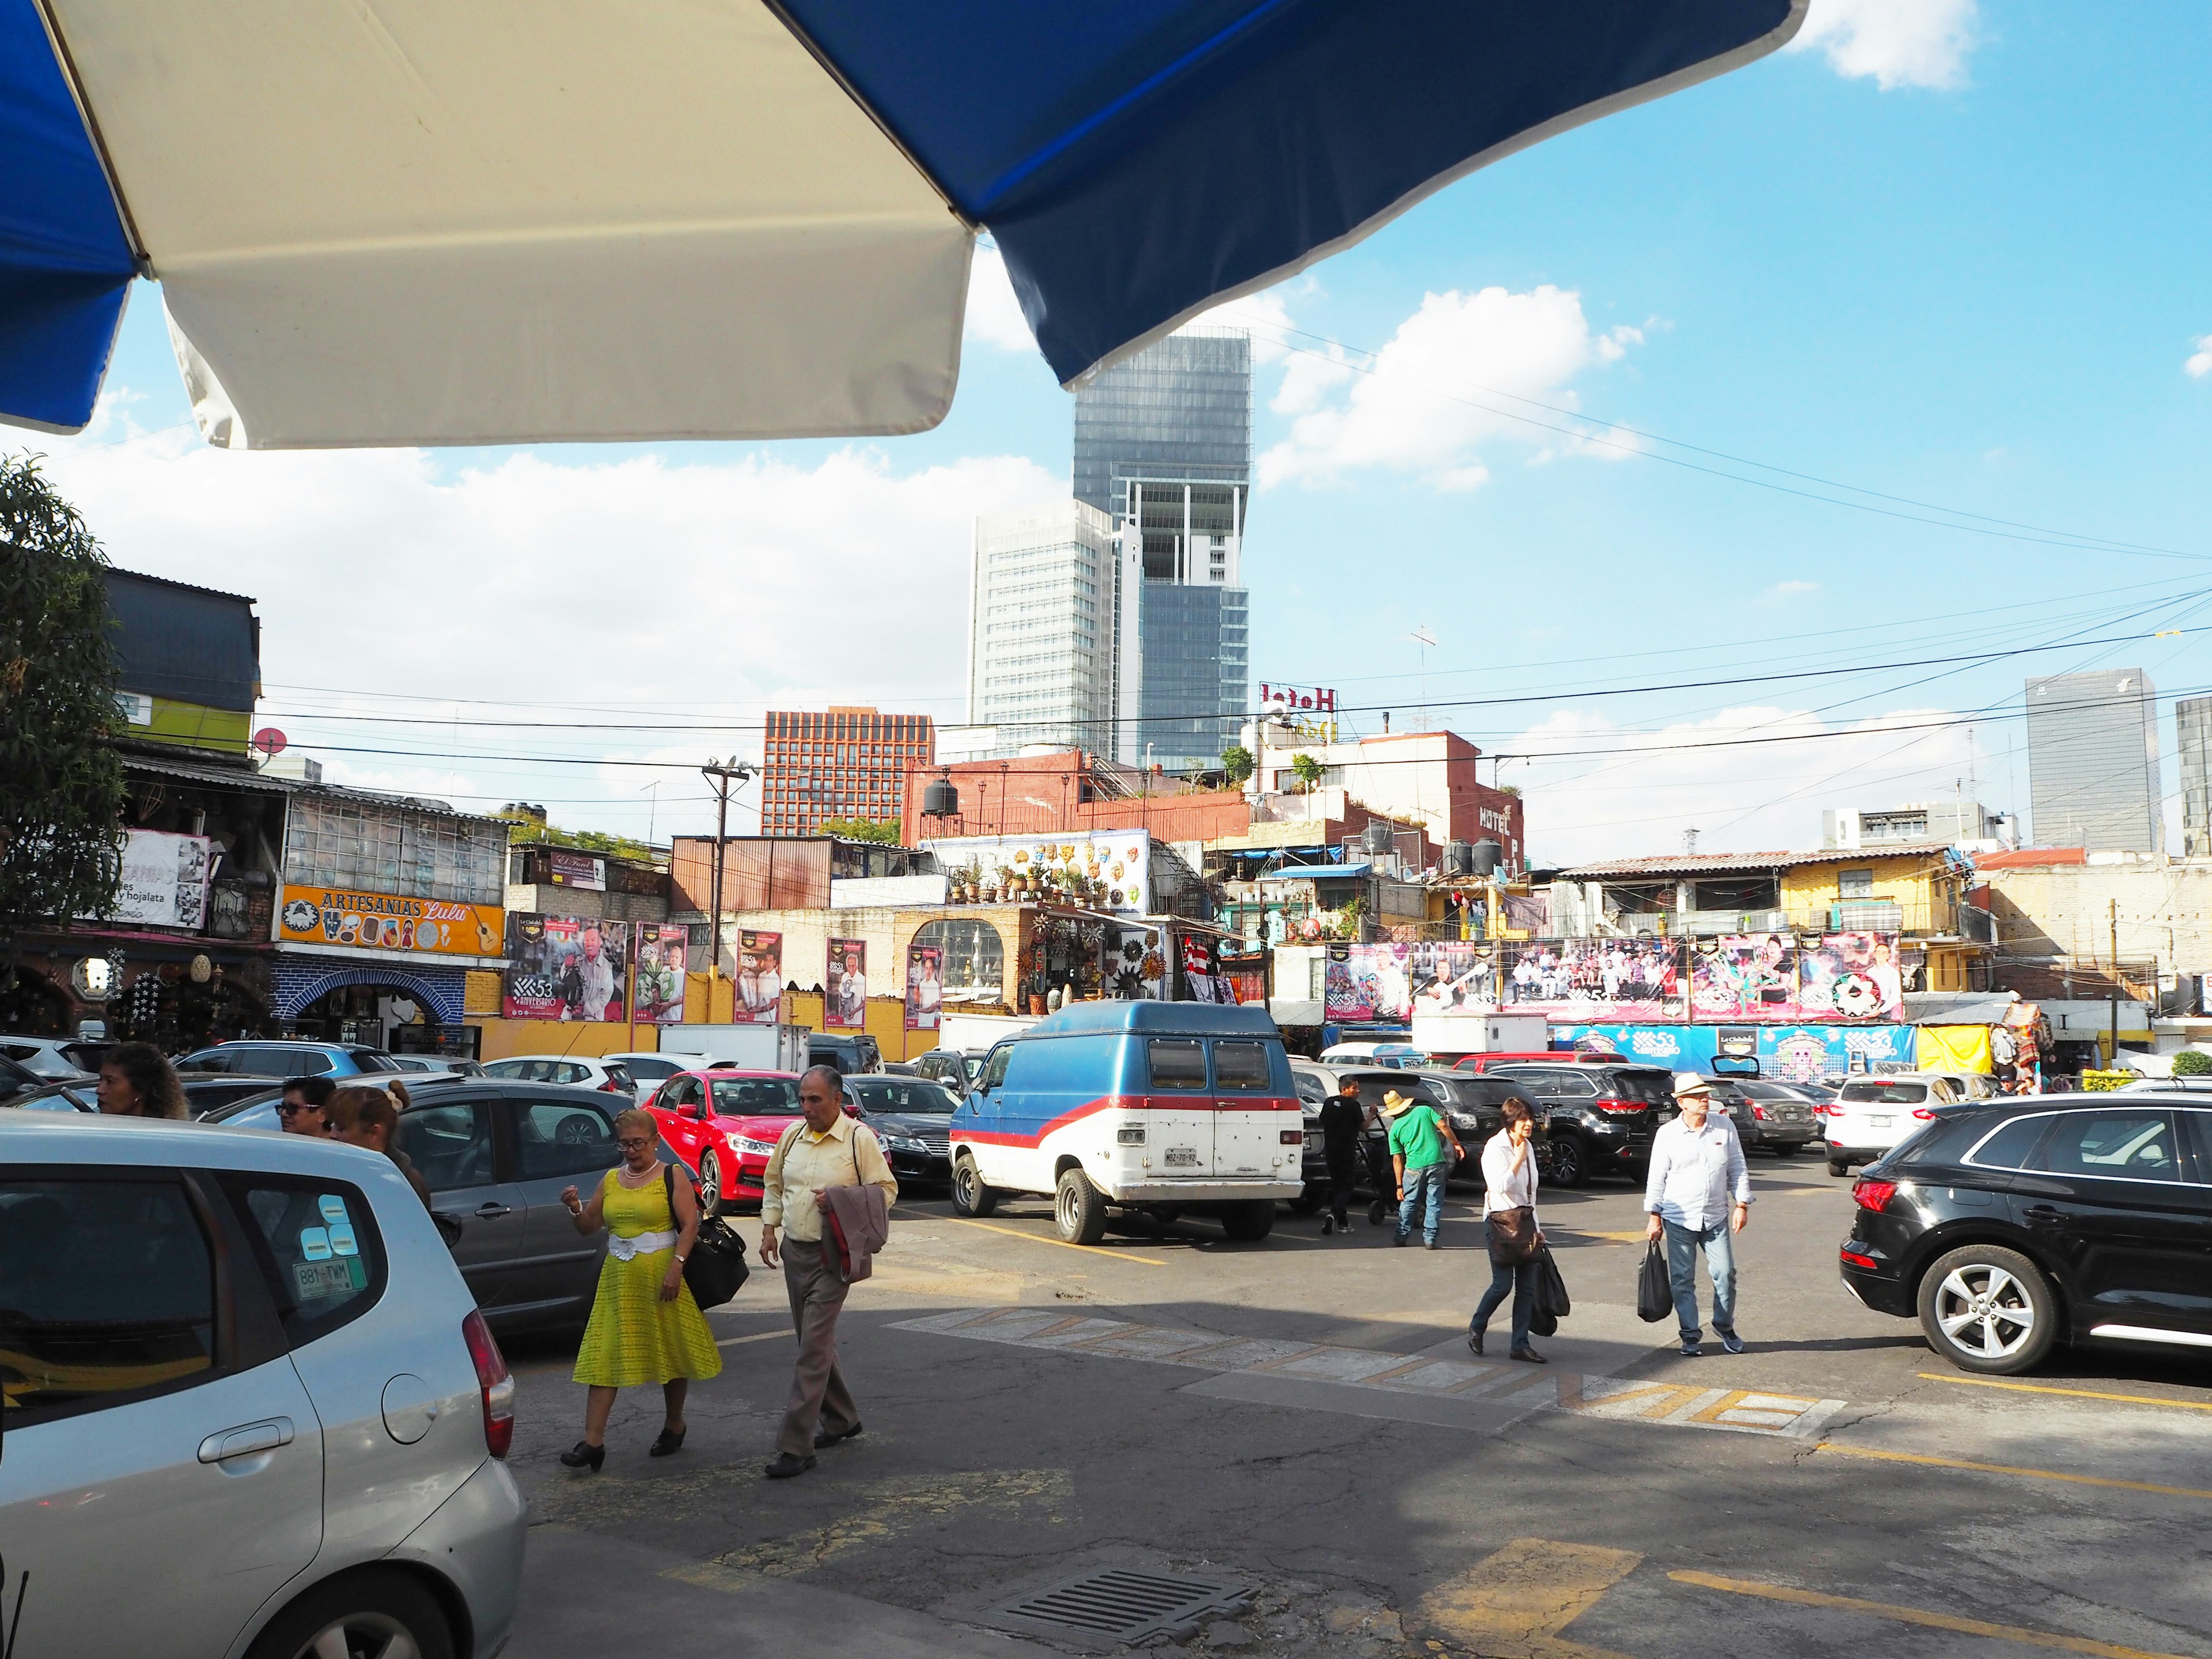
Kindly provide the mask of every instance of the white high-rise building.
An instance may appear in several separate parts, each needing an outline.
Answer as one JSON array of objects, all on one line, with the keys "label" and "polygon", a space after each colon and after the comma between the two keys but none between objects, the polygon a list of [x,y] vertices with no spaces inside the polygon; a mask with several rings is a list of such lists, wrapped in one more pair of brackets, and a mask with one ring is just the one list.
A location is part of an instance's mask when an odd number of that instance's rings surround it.
[{"label": "white high-rise building", "polygon": [[1041,510],[977,520],[969,610],[967,733],[946,732],[939,757],[971,750],[978,757],[1011,755],[1031,747],[1112,752],[1118,641],[1115,597],[1116,541],[1109,514],[1072,499]]}]

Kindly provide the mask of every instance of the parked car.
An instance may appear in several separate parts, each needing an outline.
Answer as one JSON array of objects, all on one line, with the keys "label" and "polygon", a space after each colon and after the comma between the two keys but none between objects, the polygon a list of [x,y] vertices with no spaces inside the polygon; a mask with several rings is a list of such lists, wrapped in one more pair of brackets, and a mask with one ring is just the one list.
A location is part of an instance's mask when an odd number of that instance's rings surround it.
[{"label": "parked car", "polygon": [[2112,1342],[2205,1352],[2212,1340],[2212,1101],[2188,1091],[1980,1100],[1941,1109],[1863,1173],[1852,1189],[1858,1208],[1838,1261],[1843,1282],[1869,1309],[1919,1321],[1932,1348],[1964,1370],[2006,1375],[2033,1368],[2056,1343]]},{"label": "parked car", "polygon": [[507,1057],[484,1064],[483,1072],[489,1078],[585,1087],[635,1097],[637,1085],[623,1062],[614,1059],[543,1054]]},{"label": "parked car", "polygon": [[402,1072],[412,1073],[434,1073],[465,1076],[487,1076],[484,1066],[478,1061],[463,1057],[408,1054],[392,1055],[394,1063]]},{"label": "parked car", "polygon": [[707,1055],[673,1051],[630,1051],[599,1056],[604,1062],[620,1065],[640,1089],[647,1091],[681,1071],[707,1068],[710,1063]]},{"label": "parked car", "polygon": [[884,1060],[880,1066],[880,1071],[886,1074],[908,1077],[921,1075],[916,1066],[913,1062]]},{"label": "parked car", "polygon": [[757,1206],[762,1202],[764,1173],[777,1138],[801,1112],[798,1094],[799,1073],[714,1069],[678,1073],[660,1085],[647,1103],[670,1150],[699,1176],[702,1199],[708,1214]]},{"label": "parked car", "polygon": [[1957,1102],[1948,1080],[1938,1075],[1917,1073],[1888,1073],[1855,1078],[1845,1082],[1821,1120],[1828,1174],[1835,1178],[1847,1176],[1851,1164],[1870,1163],[1935,1117],[1936,1108]]},{"label": "parked car", "polygon": [[1579,1188],[1601,1173],[1641,1180],[1648,1165],[1653,1136],[1659,1126],[1674,1115],[1673,1072],[1662,1067],[1616,1061],[1583,1061],[1569,1064],[1512,1064],[1484,1073],[1517,1084],[1535,1108],[1550,1146],[1551,1179],[1558,1187]]},{"label": "parked car", "polygon": [[[1320,1103],[1339,1092],[1347,1079],[1356,1085],[1362,1105],[1381,1109],[1387,1091],[1426,1102],[1447,1117],[1467,1157],[1453,1170],[1453,1178],[1480,1180],[1480,1147],[1503,1124],[1499,1107],[1506,1097],[1524,1092],[1510,1080],[1435,1067],[1410,1072],[1349,1064],[1327,1065],[1299,1059],[1291,1061],[1294,1085],[1309,1113],[1308,1194],[1294,1208],[1311,1209],[1326,1199],[1328,1176],[1316,1118]],[[1369,1131],[1369,1139],[1378,1142],[1383,1138],[1380,1131]]]},{"label": "parked car", "polygon": [[115,1045],[103,1040],[10,1035],[0,1036],[0,1055],[51,1081],[76,1081],[96,1077],[103,1053]]},{"label": "parked car", "polygon": [[1818,1137],[1817,1120],[1810,1103],[1787,1085],[1754,1078],[1706,1073],[1707,1080],[1714,1084],[1716,1103],[1729,1112],[1745,1151],[1762,1150],[1781,1157],[1790,1157]]},{"label": "parked car", "polygon": [[1915,1075],[1940,1078],[1949,1086],[1954,1099],[1960,1102],[1999,1097],[1993,1079],[1984,1073],[1944,1071],[1917,1072]]},{"label": "parked car", "polygon": [[1455,1064],[1453,1069],[1480,1073],[1503,1065],[1522,1063],[1618,1063],[1618,1056],[1577,1051],[1527,1051],[1485,1053],[1464,1055]]},{"label": "parked car", "polygon": [[875,1038],[865,1033],[815,1033],[810,1037],[808,1065],[830,1065],[845,1076],[880,1072],[883,1058]]},{"label": "parked car", "polygon": [[76,1083],[62,1083],[40,1074],[13,1060],[0,1055],[0,1107],[36,1105],[57,1098],[72,1103],[70,1106],[47,1105],[45,1109],[75,1109],[78,1104],[96,1110],[92,1086]]},{"label": "parked car", "polygon": [[875,1132],[902,1190],[910,1183],[938,1187],[948,1185],[950,1178],[949,1134],[951,1115],[961,1097],[939,1083],[927,1079],[872,1074],[846,1079],[843,1090],[848,1106]]},{"label": "parked car", "polygon": [[364,1045],[296,1040],[244,1039],[219,1044],[188,1054],[174,1062],[179,1071],[225,1072],[256,1076],[288,1077],[326,1074],[343,1076],[395,1073],[400,1069],[393,1057],[382,1050]]},{"label": "parked car", "polygon": [[1426,1052],[1409,1043],[1361,1040],[1336,1044],[1323,1051],[1320,1058],[1323,1064],[1359,1063],[1397,1069],[1428,1066],[1431,1059]]},{"label": "parked car", "polygon": [[285,1078],[234,1075],[228,1073],[199,1074],[180,1072],[179,1079],[191,1116],[200,1118],[226,1108],[266,1100],[272,1104],[280,1098]]},{"label": "parked car", "polygon": [[983,1048],[965,1049],[940,1048],[921,1055],[912,1064],[916,1075],[938,1080],[963,1096],[972,1087],[988,1051]]},{"label": "parked car", "polygon": [[[323,1139],[213,1133],[196,1125],[0,1113],[0,1306],[9,1309],[9,1380],[0,1516],[10,1574],[28,1573],[18,1640],[28,1654],[492,1654],[508,1640],[520,1589],[528,1514],[507,1465],[515,1389],[486,1320],[416,1195],[388,1159]],[[117,1563],[128,1562],[128,1593],[118,1593]]]}]

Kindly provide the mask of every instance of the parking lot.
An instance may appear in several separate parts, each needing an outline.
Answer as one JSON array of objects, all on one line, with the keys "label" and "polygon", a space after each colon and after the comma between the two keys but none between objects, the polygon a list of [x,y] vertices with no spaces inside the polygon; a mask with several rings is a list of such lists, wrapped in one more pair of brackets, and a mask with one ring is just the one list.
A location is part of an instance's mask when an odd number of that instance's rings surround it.
[{"label": "parking lot", "polygon": [[631,1390],[617,1404],[603,1474],[578,1477],[554,1461],[576,1438],[583,1401],[559,1343],[512,1344],[521,1391],[514,1463],[536,1511],[518,1654],[751,1654],[830,1641],[895,1654],[1098,1650],[1114,1641],[1006,1613],[1024,1595],[1109,1566],[1212,1581],[1231,1594],[1182,1642],[1250,1654],[1710,1655],[1982,1655],[2042,1650],[2212,1659],[2212,1370],[2132,1352],[2063,1351],[2028,1377],[1973,1380],[1933,1358],[1914,1325],[1863,1310],[1838,1284],[1834,1255],[1850,1215],[1849,1188],[1810,1157],[1752,1164],[1759,1200],[1738,1250],[1743,1356],[1679,1357],[1670,1321],[1645,1326],[1632,1307],[1643,1231],[1639,1192],[1617,1182],[1543,1197],[1543,1220],[1576,1304],[1539,1367],[1504,1362],[1502,1319],[1486,1362],[1466,1349],[1466,1316],[1488,1275],[1474,1188],[1455,1188],[1440,1252],[1393,1249],[1387,1225],[1333,1239],[1286,1211],[1264,1243],[1231,1244],[1209,1221],[1115,1229],[1095,1249],[1060,1244],[1042,1200],[969,1221],[927,1194],[898,1206],[890,1249],[847,1306],[841,1353],[867,1429],[796,1481],[761,1479],[789,1379],[792,1344],[779,1275],[763,1272],[711,1319],[726,1361],[720,1378],[694,1387],[683,1454],[648,1462],[658,1395]]}]

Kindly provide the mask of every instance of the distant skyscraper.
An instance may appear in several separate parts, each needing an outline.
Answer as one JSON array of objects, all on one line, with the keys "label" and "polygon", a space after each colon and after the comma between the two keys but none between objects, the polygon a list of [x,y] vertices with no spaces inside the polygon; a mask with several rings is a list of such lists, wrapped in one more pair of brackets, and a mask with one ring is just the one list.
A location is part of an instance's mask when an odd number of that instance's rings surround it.
[{"label": "distant skyscraper", "polygon": [[1103,374],[1076,394],[1073,482],[1078,500],[1109,515],[1119,550],[1113,599],[1120,624],[1112,700],[1121,722],[1115,750],[1125,763],[1153,760],[1174,771],[1215,766],[1246,711],[1249,690],[1249,592],[1242,583],[1241,560],[1251,463],[1252,380],[1249,338],[1239,331],[1173,334]]},{"label": "distant skyscraper", "polygon": [[1117,631],[1114,602],[1115,555],[1111,519],[1096,507],[1072,499],[1041,511],[981,519],[976,523],[971,578],[967,721],[988,740],[972,752],[992,757],[1012,755],[1033,744],[1106,752],[1112,741]]},{"label": "distant skyscraper", "polygon": [[2035,678],[2025,683],[2034,843],[2112,850],[2156,851],[2161,840],[2155,690],[2141,669],[2125,668]]},{"label": "distant skyscraper", "polygon": [[2212,696],[2179,700],[2175,705],[2183,798],[2184,850],[2188,856],[2212,856]]},{"label": "distant skyscraper", "polygon": [[902,816],[906,771],[927,768],[934,761],[933,724],[927,715],[885,715],[869,707],[833,707],[825,712],[770,712],[767,714],[761,805],[762,833],[766,836],[811,836],[828,819],[896,820]]}]

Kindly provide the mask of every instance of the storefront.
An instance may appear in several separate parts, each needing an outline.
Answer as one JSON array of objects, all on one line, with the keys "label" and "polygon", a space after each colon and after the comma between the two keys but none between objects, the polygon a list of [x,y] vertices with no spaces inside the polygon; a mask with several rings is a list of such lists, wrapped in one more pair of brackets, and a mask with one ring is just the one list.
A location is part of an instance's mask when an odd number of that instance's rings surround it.
[{"label": "storefront", "polygon": [[283,889],[274,975],[273,1011],[289,1034],[320,1040],[359,1042],[393,1050],[473,1057],[481,1033],[465,1023],[465,981],[470,969],[503,969],[504,913],[501,907],[294,884]]}]

